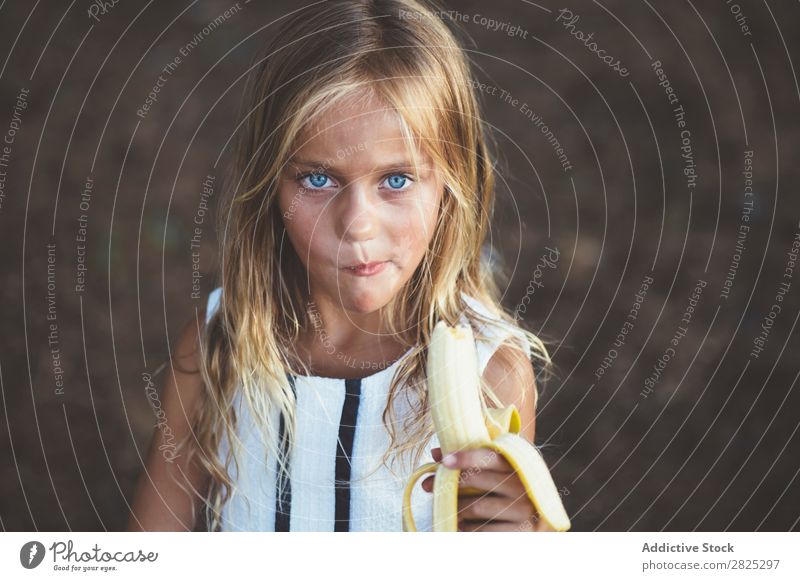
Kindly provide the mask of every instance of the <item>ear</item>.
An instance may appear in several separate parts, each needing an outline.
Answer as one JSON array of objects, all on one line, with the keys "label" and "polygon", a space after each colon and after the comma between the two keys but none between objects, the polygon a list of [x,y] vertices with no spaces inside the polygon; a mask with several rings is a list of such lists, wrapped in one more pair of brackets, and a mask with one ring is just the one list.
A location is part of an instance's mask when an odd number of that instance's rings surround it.
[{"label": "ear", "polygon": [[521,423],[520,435],[533,443],[535,436],[535,420],[538,395],[533,365],[528,356],[517,347],[509,343],[504,343],[495,352],[487,364],[483,374],[483,379],[494,391],[504,406],[515,405],[520,415]]}]

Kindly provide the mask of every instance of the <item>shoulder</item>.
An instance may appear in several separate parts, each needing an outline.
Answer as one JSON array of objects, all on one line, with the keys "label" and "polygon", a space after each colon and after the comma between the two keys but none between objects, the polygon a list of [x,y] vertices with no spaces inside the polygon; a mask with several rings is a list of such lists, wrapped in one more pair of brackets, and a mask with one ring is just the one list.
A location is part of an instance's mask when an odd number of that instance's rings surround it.
[{"label": "shoulder", "polygon": [[[180,376],[183,380],[180,384],[172,386],[186,396],[197,396],[201,390],[199,374],[200,370],[202,349],[201,342],[203,321],[207,316],[205,307],[197,310],[197,315],[185,323],[174,342],[171,355],[172,369],[173,374]],[[187,381],[187,377],[192,377],[192,381]]]},{"label": "shoulder", "polygon": [[[483,374],[496,352],[504,345],[510,350],[517,349],[529,360],[531,356],[531,349],[526,337],[519,327],[502,319],[485,304],[477,298],[462,294],[464,301],[471,309],[492,323],[485,323],[481,321],[473,322],[481,336],[476,338],[476,347],[479,365],[479,371]],[[466,321],[466,317],[462,316],[462,320]]]},{"label": "shoulder", "polygon": [[490,359],[482,376],[484,380],[492,389],[504,407],[513,404],[519,412],[521,421],[521,433],[533,443],[535,432],[535,419],[538,395],[534,369],[531,360],[518,348],[506,344],[497,349]]}]

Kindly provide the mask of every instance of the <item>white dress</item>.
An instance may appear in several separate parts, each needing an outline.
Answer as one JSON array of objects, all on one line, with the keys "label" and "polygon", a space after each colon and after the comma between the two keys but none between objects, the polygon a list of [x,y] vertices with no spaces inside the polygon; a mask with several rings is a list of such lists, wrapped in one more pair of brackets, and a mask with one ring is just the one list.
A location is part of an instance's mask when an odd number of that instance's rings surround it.
[{"label": "white dress", "polygon": [[[389,444],[389,436],[381,417],[386,404],[392,376],[403,358],[393,364],[361,379],[349,380],[317,376],[292,376],[297,403],[295,452],[290,467],[289,491],[276,508],[277,459],[271,455],[255,431],[251,416],[239,397],[235,396],[239,416],[238,435],[243,444],[238,473],[231,467],[235,491],[223,507],[221,529],[225,531],[402,531],[402,495],[410,472],[406,461],[390,464],[398,477],[381,464],[381,459]],[[412,494],[413,512],[418,531],[431,531],[432,495],[421,488],[422,478],[418,481]],[[476,341],[479,370],[483,372],[490,358],[505,336],[491,331],[492,342]],[[219,304],[221,287],[208,295],[207,322]],[[282,431],[277,409],[272,417],[270,438],[278,442]],[[435,433],[419,463],[432,462],[431,449],[440,446]],[[482,304],[467,296],[468,301],[486,315],[491,316]],[[401,412],[409,408],[402,394],[396,401]],[[225,454],[228,444],[224,436],[220,450]]]}]

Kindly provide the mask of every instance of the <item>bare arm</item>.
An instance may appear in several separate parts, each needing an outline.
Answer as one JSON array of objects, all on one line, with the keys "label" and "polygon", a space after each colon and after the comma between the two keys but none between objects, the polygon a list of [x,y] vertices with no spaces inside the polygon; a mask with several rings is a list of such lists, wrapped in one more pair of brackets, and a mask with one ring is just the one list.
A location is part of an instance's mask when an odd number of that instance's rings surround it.
[{"label": "bare arm", "polygon": [[152,403],[159,404],[163,413],[157,413],[155,426],[145,466],[138,483],[127,530],[132,531],[190,531],[194,529],[198,512],[201,506],[201,499],[198,494],[203,495],[209,482],[208,476],[195,459],[191,464],[187,460],[186,448],[176,450],[174,446],[188,436],[189,442],[194,444],[194,437],[191,433],[190,422],[201,396],[203,387],[200,365],[199,323],[205,320],[205,310],[200,310],[198,321],[192,320],[182,330],[173,348],[172,359],[161,376],[164,383],[159,399]]}]

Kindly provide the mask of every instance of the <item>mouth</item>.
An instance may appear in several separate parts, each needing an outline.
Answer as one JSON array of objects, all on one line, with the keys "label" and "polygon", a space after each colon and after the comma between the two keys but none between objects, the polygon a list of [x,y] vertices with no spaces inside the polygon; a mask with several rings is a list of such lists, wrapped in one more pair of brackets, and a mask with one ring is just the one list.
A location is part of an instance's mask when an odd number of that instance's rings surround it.
[{"label": "mouth", "polygon": [[373,261],[375,262],[363,263],[358,263],[341,268],[344,272],[358,276],[371,276],[379,273],[384,270],[389,263],[389,261]]}]

